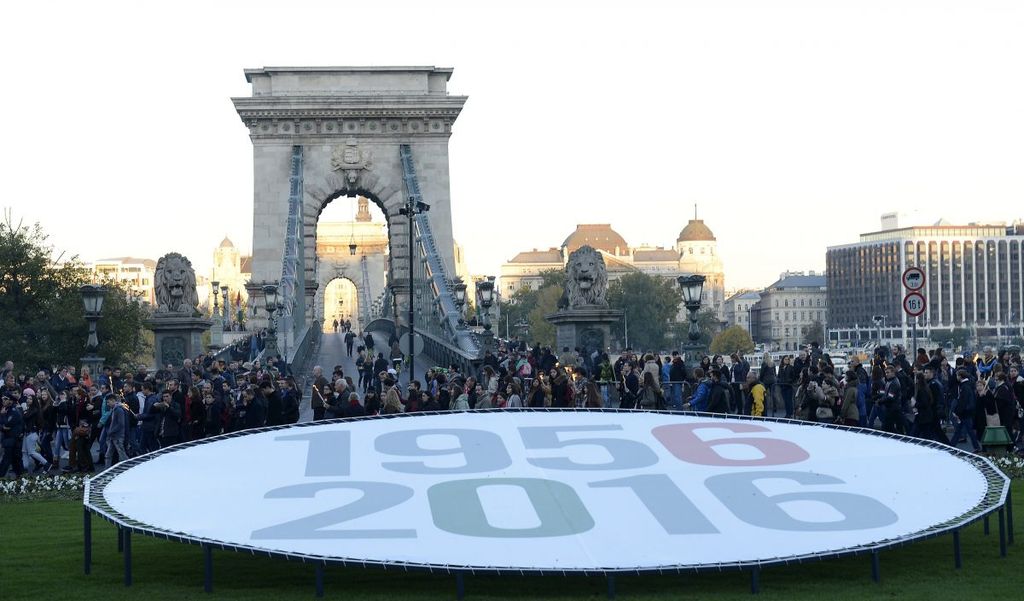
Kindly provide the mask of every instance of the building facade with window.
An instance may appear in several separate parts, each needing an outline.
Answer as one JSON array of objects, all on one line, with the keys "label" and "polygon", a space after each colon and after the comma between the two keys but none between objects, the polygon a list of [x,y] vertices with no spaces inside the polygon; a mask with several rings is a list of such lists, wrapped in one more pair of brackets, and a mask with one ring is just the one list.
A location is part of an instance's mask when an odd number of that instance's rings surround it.
[{"label": "building facade with window", "polygon": [[760,292],[754,291],[742,291],[734,294],[725,300],[725,320],[728,326],[738,325],[748,330],[753,338],[753,332],[750,321],[750,313],[755,304],[760,300],[761,296]]},{"label": "building facade with window", "polygon": [[828,302],[826,288],[826,276],[811,272],[786,272],[780,275],[779,279],[760,293],[760,298],[751,308],[751,325],[755,342],[768,344],[772,350],[796,351],[807,343],[809,328],[820,326],[825,331]]},{"label": "building facade with window", "polygon": [[1024,306],[1024,263],[1021,259],[1024,231],[1023,225],[950,225],[940,222],[936,225],[895,228],[861,235],[858,243],[829,247],[826,257],[826,274],[828,283],[830,339],[841,343],[875,339],[908,340],[913,320],[903,311],[902,302],[905,292],[900,276],[909,267],[919,267],[925,274],[925,285],[921,292],[925,298],[925,312],[917,319],[918,335],[927,339],[933,332],[967,328],[975,340],[1020,336]]},{"label": "building facade with window", "polygon": [[117,257],[115,258],[101,259],[85,266],[91,270],[95,282],[114,281],[128,285],[133,292],[143,301],[154,305],[154,280],[156,264],[155,260],[129,257]]}]

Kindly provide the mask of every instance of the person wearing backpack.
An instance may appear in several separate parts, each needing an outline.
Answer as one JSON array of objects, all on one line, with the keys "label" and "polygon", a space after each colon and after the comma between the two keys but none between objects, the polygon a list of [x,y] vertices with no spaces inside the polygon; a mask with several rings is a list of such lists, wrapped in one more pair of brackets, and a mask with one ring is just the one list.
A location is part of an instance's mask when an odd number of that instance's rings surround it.
[{"label": "person wearing backpack", "polygon": [[639,404],[641,409],[662,409],[664,406],[664,397],[661,388],[656,382],[652,373],[648,372],[643,372],[643,386],[639,398]]}]

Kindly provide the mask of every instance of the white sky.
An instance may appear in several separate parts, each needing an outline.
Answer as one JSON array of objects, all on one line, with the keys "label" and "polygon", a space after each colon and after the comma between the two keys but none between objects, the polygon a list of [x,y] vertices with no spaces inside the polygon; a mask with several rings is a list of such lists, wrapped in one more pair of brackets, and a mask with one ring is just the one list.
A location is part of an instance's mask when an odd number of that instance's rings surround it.
[{"label": "white sky", "polygon": [[823,269],[826,245],[853,242],[860,232],[877,230],[881,212],[900,210],[922,221],[1016,220],[1024,193],[1024,2],[798,2],[631,2],[398,3],[378,2],[5,2],[0,9],[0,108],[4,117],[0,162],[0,206],[12,207],[16,218],[42,222],[55,245],[88,260],[120,254],[156,258],[175,249],[205,272],[212,263],[212,251],[226,233],[245,251],[252,245],[252,145],[228,98],[250,94],[241,69],[273,65],[431,65],[455,67],[449,91],[470,96],[450,141],[454,235],[465,247],[473,273],[493,273],[519,250],[557,246],[578,222],[610,223],[632,244],[672,245],[696,204],[718,239],[729,288],[766,286],[784,269]]}]

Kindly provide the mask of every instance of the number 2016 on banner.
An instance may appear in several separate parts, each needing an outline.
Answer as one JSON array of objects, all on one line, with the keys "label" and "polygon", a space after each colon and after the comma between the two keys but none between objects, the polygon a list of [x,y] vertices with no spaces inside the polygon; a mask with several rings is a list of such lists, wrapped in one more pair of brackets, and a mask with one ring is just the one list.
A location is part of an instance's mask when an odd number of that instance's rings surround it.
[{"label": "number 2016 on banner", "polygon": [[[474,537],[521,538],[577,535],[594,528],[596,522],[574,487],[557,480],[538,478],[491,478],[448,479],[432,485],[425,491],[435,528],[454,534]],[[723,473],[707,477],[702,484],[739,520],[758,527],[797,532],[870,529],[890,525],[898,519],[891,509],[871,497],[846,492],[804,491],[766,496],[755,483],[761,479],[783,479],[803,486],[844,484],[843,480],[823,474],[779,470]],[[397,458],[380,464],[391,472],[424,475],[458,475],[481,474],[506,469],[514,463],[501,437],[487,429],[437,428],[399,431],[381,434],[373,441],[376,452]],[[254,530],[251,538],[261,540],[417,538],[413,528],[337,529],[330,527],[397,507],[415,497],[415,489],[394,482],[337,480],[302,483],[273,489],[264,494],[267,499],[309,499],[326,490],[355,490],[363,493],[357,500],[315,514]],[[724,429],[738,434],[767,432],[767,428],[752,423],[675,424],[655,427],[651,434],[673,457],[690,464],[727,467],[779,466],[804,461],[810,456],[801,446],[787,440],[739,436],[709,440],[698,438],[696,431],[703,428]],[[582,433],[599,434],[623,430],[617,425],[526,426],[518,429],[525,449],[533,451],[565,449],[579,444],[604,447],[610,459],[601,464],[579,463],[566,456],[527,457],[526,462],[545,470],[594,471],[629,470],[654,466],[660,458],[649,446],[634,440],[602,436],[562,439],[561,434]],[[597,494],[603,489],[624,488],[631,491],[665,532],[670,535],[713,534],[720,532],[667,474],[642,474],[588,482],[586,494]],[[331,430],[276,437],[277,441],[307,443],[305,477],[348,477],[351,472],[351,431]],[[531,528],[501,528],[489,524],[478,490],[488,486],[515,486],[525,492],[540,522]],[[795,501],[815,501],[829,505],[844,518],[826,523],[797,520],[780,506]],[[723,445],[746,445],[760,451],[762,458],[734,459],[721,456],[714,448]],[[421,438],[446,434],[458,442],[450,448],[424,448]],[[441,467],[428,465],[423,458],[460,455],[462,465]]]}]

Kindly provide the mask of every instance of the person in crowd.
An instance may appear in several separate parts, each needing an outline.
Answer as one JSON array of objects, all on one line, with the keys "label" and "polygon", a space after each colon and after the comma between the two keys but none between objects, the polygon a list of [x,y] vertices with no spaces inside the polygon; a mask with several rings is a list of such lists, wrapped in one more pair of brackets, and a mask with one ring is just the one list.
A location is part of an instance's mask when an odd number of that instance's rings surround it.
[{"label": "person in crowd", "polygon": [[837,422],[847,426],[855,427],[860,426],[860,422],[859,383],[859,376],[856,370],[852,368],[846,372],[844,378],[845,384],[840,412]]},{"label": "person in crowd", "polygon": [[765,416],[766,400],[768,397],[767,388],[757,375],[747,372],[746,379],[742,391],[745,395],[744,407],[749,407],[749,415],[756,416]]},{"label": "person in crowd", "polygon": [[959,444],[961,437],[966,436],[969,440],[975,452],[981,452],[981,446],[974,427],[974,418],[977,402],[975,383],[970,379],[968,369],[962,368],[956,371],[957,385],[957,395],[952,410],[956,426],[950,442],[954,445]]}]

